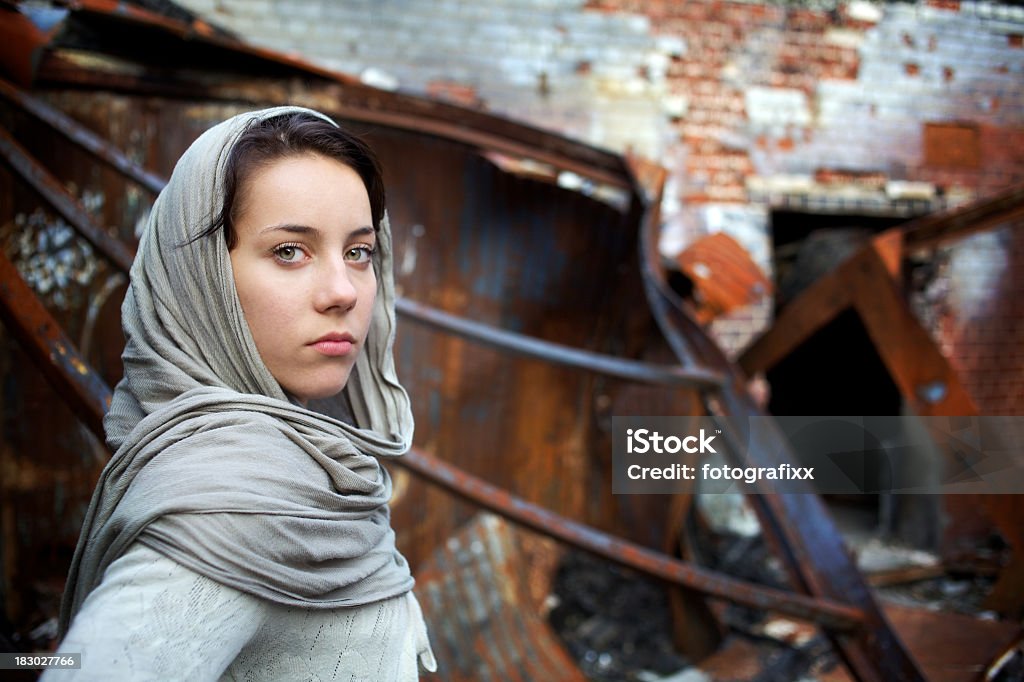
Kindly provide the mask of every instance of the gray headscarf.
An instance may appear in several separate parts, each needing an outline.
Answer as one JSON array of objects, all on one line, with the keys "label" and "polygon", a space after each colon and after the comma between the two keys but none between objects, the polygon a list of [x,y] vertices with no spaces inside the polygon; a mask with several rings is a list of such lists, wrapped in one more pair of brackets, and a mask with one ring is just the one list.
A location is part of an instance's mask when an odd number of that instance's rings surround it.
[{"label": "gray headscarf", "polygon": [[60,636],[109,565],[135,540],[214,580],[276,603],[318,608],[361,605],[405,593],[414,585],[407,564],[395,547],[387,506],[392,482],[375,457],[401,456],[411,444],[413,423],[408,397],[396,378],[392,348],[395,330],[391,237],[386,217],[379,226],[374,258],[378,284],[369,335],[339,403],[346,402],[356,426],[299,405],[287,397],[260,358],[239,303],[225,240],[219,235],[192,239],[212,222],[223,204],[224,170],[230,150],[251,122],[298,112],[323,115],[296,107],[279,107],[235,116],[203,133],[181,157],[166,188],[158,195],[131,271],[131,283],[122,308],[124,377],[117,387],[104,426],[114,456],[103,471],[89,507],[69,575],[60,618]]}]

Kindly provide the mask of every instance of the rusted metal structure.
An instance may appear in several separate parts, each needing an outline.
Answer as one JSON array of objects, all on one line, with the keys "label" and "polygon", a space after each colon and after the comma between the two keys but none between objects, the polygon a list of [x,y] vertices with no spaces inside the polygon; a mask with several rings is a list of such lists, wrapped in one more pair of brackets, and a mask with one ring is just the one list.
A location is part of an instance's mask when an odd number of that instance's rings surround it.
[{"label": "rusted metal structure", "polygon": [[[659,552],[689,502],[681,497],[667,516],[660,500],[612,497],[608,470],[611,414],[757,414],[742,376],[686,312],[685,306],[667,286],[654,247],[659,187],[640,187],[635,170],[620,157],[485,114],[373,88],[279,55],[253,49],[198,21],[163,16],[132,4],[76,0],[47,15],[4,9],[2,64],[33,93],[1,83],[0,137],[5,255],[0,261],[0,299],[5,327],[22,345],[6,345],[5,444],[0,456],[5,472],[5,584],[39,569],[17,547],[32,544],[11,527],[24,522],[50,546],[72,544],[78,527],[65,513],[87,499],[103,458],[96,440],[79,429],[75,414],[95,436],[119,366],[117,310],[137,224],[180,152],[208,125],[238,111],[287,101],[319,108],[365,133],[385,164],[398,261],[396,267],[403,323],[395,355],[417,412],[417,443],[397,473],[393,514],[399,545],[415,564],[426,564],[480,506],[552,538],[603,556],[698,593],[811,621],[825,629],[856,680],[925,679],[854,567],[821,502],[811,494],[752,496],[763,526],[789,574],[793,593],[745,583]],[[53,424],[54,442],[32,437],[11,420]],[[39,273],[63,266],[71,269],[69,294]],[[37,380],[33,367],[41,366],[62,401]],[[446,670],[446,679],[474,679],[468,668]],[[72,228],[88,246],[68,255]],[[776,443],[752,450],[752,459],[780,452]],[[682,611],[698,623],[692,595]],[[530,173],[517,172],[516,159],[530,159]],[[567,173],[580,182],[560,186]],[[45,521],[32,527],[25,514]]]}]

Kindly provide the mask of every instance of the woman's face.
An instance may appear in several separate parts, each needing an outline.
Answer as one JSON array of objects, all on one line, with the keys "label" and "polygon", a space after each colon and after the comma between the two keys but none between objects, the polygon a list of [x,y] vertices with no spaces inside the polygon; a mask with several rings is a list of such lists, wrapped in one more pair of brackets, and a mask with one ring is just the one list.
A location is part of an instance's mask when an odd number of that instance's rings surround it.
[{"label": "woman's face", "polygon": [[367,336],[376,290],[376,279],[370,257],[377,244],[368,196],[359,174],[341,162],[320,155],[308,154],[280,159],[252,174],[240,189],[240,204],[235,221],[236,245],[229,253],[240,303],[262,360],[283,389],[304,404],[311,399],[333,396],[343,389]]}]

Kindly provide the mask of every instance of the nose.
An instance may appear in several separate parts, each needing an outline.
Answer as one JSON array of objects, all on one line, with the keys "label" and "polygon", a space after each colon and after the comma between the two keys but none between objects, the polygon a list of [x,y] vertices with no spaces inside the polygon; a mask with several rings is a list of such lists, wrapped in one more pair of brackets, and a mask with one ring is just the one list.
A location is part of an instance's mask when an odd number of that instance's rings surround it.
[{"label": "nose", "polygon": [[320,312],[325,312],[335,309],[345,312],[353,308],[357,301],[357,291],[350,277],[350,272],[344,261],[340,259],[328,259],[321,262],[317,274],[313,299],[315,308]]}]

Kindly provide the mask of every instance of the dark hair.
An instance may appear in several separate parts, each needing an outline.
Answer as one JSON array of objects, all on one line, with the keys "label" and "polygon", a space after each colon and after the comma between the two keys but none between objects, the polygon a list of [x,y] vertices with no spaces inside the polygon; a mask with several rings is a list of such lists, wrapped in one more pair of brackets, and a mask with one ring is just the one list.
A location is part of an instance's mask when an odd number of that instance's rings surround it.
[{"label": "dark hair", "polygon": [[210,226],[196,237],[212,236],[222,229],[228,248],[234,248],[236,241],[234,223],[241,201],[245,199],[241,194],[248,179],[256,172],[277,160],[312,153],[336,160],[356,171],[364,183],[369,199],[374,230],[380,225],[385,209],[385,193],[381,166],[374,152],[364,141],[344,129],[307,112],[298,112],[255,121],[244,131],[231,149],[226,163],[224,185],[224,201],[220,211]]}]

